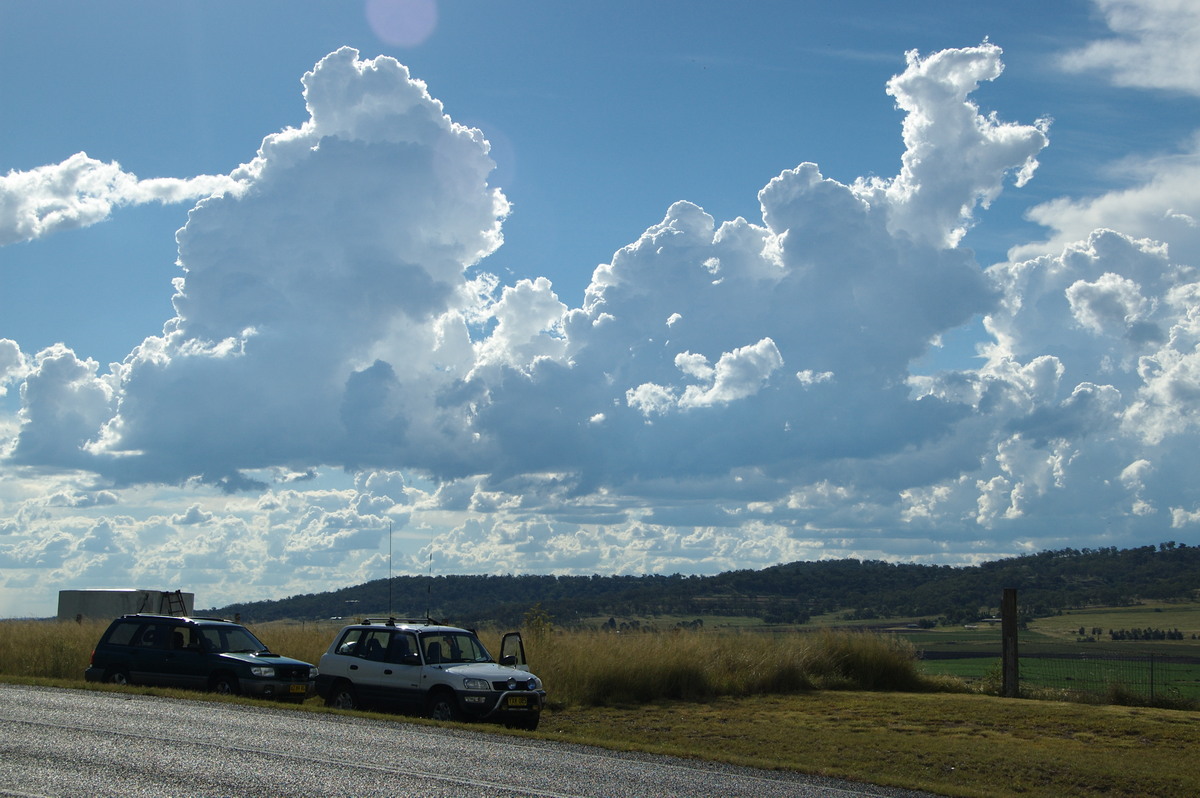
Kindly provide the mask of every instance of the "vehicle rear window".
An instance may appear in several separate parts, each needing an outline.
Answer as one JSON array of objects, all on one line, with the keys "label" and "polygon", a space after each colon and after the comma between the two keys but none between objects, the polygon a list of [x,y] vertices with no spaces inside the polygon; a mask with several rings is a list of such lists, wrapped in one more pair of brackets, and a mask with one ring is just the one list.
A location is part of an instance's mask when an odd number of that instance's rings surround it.
[{"label": "vehicle rear window", "polygon": [[136,623],[118,623],[112,628],[107,642],[116,645],[130,645],[134,634],[140,625]]}]

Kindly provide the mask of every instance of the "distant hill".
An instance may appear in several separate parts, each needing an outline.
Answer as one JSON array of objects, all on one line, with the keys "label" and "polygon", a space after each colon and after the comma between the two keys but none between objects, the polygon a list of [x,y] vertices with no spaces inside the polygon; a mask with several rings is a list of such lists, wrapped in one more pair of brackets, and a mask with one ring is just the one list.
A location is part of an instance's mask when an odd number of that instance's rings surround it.
[{"label": "distant hill", "polygon": [[467,625],[515,625],[536,604],[562,626],[587,618],[668,615],[699,618],[717,615],[753,616],[770,623],[803,623],[814,615],[840,611],[852,619],[926,617],[953,624],[995,614],[1004,588],[1017,588],[1022,616],[1035,617],[1084,606],[1119,606],[1142,600],[1194,599],[1200,589],[1200,548],[1172,542],[1132,549],[1062,549],[964,567],[844,560],[788,563],[759,570],[732,571],[713,576],[560,576],[514,575],[399,576],[387,578],[324,593],[300,595],[277,600],[232,604],[211,611],[227,617],[238,615],[246,622],[291,619],[301,620],[390,614],[400,617],[433,617]]}]

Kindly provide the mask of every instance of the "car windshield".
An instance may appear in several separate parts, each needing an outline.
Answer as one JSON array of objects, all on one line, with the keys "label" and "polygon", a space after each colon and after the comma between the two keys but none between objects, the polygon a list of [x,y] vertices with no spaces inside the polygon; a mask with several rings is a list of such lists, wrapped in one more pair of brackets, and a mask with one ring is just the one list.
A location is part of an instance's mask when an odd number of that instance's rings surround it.
[{"label": "car windshield", "polygon": [[425,654],[425,659],[428,664],[468,663],[473,662],[489,662],[493,661],[487,650],[474,634],[467,632],[430,632],[422,635],[421,644]]},{"label": "car windshield", "polygon": [[255,653],[267,651],[267,647],[260,641],[247,629],[237,626],[208,626],[200,630],[204,645],[207,650],[220,653],[231,652],[250,652]]}]

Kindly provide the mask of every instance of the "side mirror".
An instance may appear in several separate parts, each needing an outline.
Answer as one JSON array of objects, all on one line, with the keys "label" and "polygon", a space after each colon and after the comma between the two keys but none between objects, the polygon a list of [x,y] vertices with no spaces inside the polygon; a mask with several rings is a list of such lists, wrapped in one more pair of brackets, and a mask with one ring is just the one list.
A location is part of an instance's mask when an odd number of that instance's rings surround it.
[{"label": "side mirror", "polygon": [[418,654],[414,653],[410,653],[401,656],[400,660],[400,664],[412,666],[420,665],[420,658]]},{"label": "side mirror", "polygon": [[499,665],[511,667],[516,665],[518,661],[516,655],[507,655],[500,658]]}]

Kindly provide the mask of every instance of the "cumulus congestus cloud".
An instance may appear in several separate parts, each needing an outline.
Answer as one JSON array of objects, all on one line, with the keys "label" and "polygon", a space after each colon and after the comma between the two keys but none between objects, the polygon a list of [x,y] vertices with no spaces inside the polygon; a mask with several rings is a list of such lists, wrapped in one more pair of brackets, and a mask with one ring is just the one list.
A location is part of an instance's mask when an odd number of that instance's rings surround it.
[{"label": "cumulus congestus cloud", "polygon": [[[905,169],[896,179],[844,185],[823,177],[814,163],[784,172],[761,191],[762,219],[717,223],[699,207],[684,201],[595,273],[581,308],[567,308],[544,277],[507,287],[467,271],[499,246],[508,203],[487,178],[493,167],[483,133],[455,124],[421,83],[390,57],[364,61],[348,47],[323,59],[303,80],[309,121],[266,138],[256,157],[229,176],[241,188],[202,199],[179,234],[176,317],[107,376],[65,352],[43,353],[27,383],[31,400],[13,456],[17,462],[92,468],[120,482],[207,480],[239,487],[246,471],[271,467],[409,468],[444,477],[554,472],[619,489],[646,476],[726,473],[733,467],[780,469],[787,480],[825,461],[889,453],[944,433],[957,410],[911,400],[904,384],[908,364],[933,336],[987,310],[993,296],[969,253],[952,247],[975,204],[995,194],[1006,172],[1027,177],[1046,138],[1036,126],[1004,125],[982,116],[967,97],[978,82],[1000,74],[999,48],[984,46],[909,59],[909,69],[889,87],[907,116]],[[89,408],[71,419],[40,406],[47,405]],[[831,375],[821,383],[802,380],[800,372]],[[973,165],[952,175],[948,164]]]},{"label": "cumulus congestus cloud", "polygon": [[[235,492],[218,512],[189,500],[137,522],[115,516],[48,531],[15,559],[59,562],[76,577],[105,558],[115,574],[139,575],[148,541],[168,540],[220,583],[236,579],[261,591],[319,574],[346,582],[379,576],[381,530],[417,517],[436,534],[440,567],[448,571],[616,571],[713,570],[801,558],[942,550],[983,556],[1015,546],[1051,547],[1102,515],[1118,532],[1197,522],[1200,499],[1185,478],[1200,419],[1196,342],[1200,287],[1188,259],[1157,238],[1102,228],[984,269],[960,243],[1000,191],[1035,180],[1039,153],[1050,144],[1046,121],[1006,122],[971,99],[980,82],[1002,79],[1001,49],[989,43],[922,56],[914,52],[886,88],[902,113],[904,151],[895,176],[838,182],[809,162],[784,170],[759,192],[759,218],[721,220],[683,199],[595,270],[583,298],[560,297],[544,276],[504,284],[487,270],[510,208],[493,174],[486,133],[456,124],[421,82],[391,57],[364,60],[348,47],[325,57],[302,79],[309,120],[266,138],[255,156],[211,185],[180,232],[174,318],[110,370],[60,345],[30,355],[0,340],[0,388],[19,386],[23,409],[6,449],[10,464],[95,473],[106,487],[208,483]],[[914,364],[941,336],[980,318],[988,336],[974,365],[916,374]],[[1184,226],[1196,191],[1172,182],[1173,224]],[[322,467],[348,470],[352,486],[304,489]],[[1136,201],[1148,209],[1169,195],[1146,188]],[[167,573],[175,559],[164,543],[154,573]],[[31,497],[23,506],[31,519],[44,509]],[[102,505],[96,490],[73,503]]]}]

